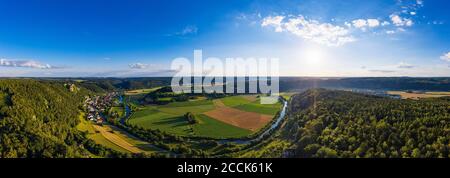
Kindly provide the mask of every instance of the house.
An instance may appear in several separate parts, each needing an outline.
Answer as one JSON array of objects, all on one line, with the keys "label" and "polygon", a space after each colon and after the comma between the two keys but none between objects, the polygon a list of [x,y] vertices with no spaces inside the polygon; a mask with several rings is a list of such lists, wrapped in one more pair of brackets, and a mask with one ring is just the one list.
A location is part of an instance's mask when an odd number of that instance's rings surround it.
[{"label": "house", "polygon": [[87,117],[88,120],[94,120],[94,116],[91,114],[90,113]]},{"label": "house", "polygon": [[97,115],[96,124],[102,125],[100,124],[103,124],[104,121],[102,117],[98,116]]}]

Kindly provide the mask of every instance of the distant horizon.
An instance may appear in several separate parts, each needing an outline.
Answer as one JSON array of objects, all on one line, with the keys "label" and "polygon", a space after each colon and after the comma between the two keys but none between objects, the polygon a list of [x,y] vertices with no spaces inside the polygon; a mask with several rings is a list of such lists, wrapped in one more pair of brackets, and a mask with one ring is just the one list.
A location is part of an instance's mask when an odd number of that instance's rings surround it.
[{"label": "distant horizon", "polygon": [[[350,76],[346,77],[336,76],[279,76],[279,78],[450,78],[450,76]],[[174,76],[158,76],[138,77],[4,77],[0,76],[0,79],[15,79],[13,78],[22,79],[30,78],[33,79],[40,79],[38,78],[47,79],[54,79],[52,78],[59,79],[84,79],[82,78],[91,79],[112,79],[117,78],[117,79],[138,78],[171,78]],[[236,76],[240,78],[245,76]],[[228,76],[224,76],[222,77],[226,77]]]}]

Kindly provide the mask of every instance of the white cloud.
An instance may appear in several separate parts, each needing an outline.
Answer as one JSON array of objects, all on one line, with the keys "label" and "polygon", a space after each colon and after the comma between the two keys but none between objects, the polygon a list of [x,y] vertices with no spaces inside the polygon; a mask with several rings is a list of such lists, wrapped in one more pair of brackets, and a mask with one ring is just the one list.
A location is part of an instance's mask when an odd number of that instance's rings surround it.
[{"label": "white cloud", "polygon": [[369,27],[378,27],[380,24],[380,22],[376,19],[367,19],[367,23]]},{"label": "white cloud", "polygon": [[363,19],[356,19],[358,20],[353,20],[352,22],[354,27],[359,28],[363,28],[367,26],[367,21]]},{"label": "white cloud", "polygon": [[132,63],[134,64],[129,64],[129,67],[133,69],[144,69],[148,67],[149,65],[148,64],[138,63]]},{"label": "white cloud", "polygon": [[180,31],[174,33],[168,34],[165,35],[167,36],[176,36],[181,37],[189,35],[194,35],[198,33],[198,27],[193,25],[189,25],[185,27]]},{"label": "white cloud", "polygon": [[[368,27],[372,28],[380,26],[380,21],[376,19],[355,19],[357,20],[353,20],[352,23],[353,27],[358,28],[364,30],[362,31],[366,30],[366,27]],[[351,25],[348,23],[349,24],[345,24],[350,27]]]},{"label": "white cloud", "polygon": [[[445,23],[441,21],[440,21],[433,21],[432,24],[434,25],[441,25]],[[427,24],[431,24],[430,22]]]},{"label": "white cloud", "polygon": [[396,32],[392,30],[388,30],[387,32],[386,30],[386,34],[394,34]]},{"label": "white cloud", "polygon": [[186,26],[182,31],[177,33],[179,35],[183,35],[196,34],[198,32],[198,28],[196,26],[190,25],[188,26]]},{"label": "white cloud", "polygon": [[389,70],[377,69],[371,69],[367,71],[370,71],[368,72],[381,73],[393,73],[397,71],[393,70]]},{"label": "white cloud", "polygon": [[[261,23],[261,27],[273,27],[275,32],[289,32],[310,41],[329,46],[340,46],[350,42],[356,41],[356,37],[363,34],[359,32],[367,32],[367,29],[371,29],[372,34],[376,34],[385,33],[391,35],[400,32],[406,31],[406,28],[414,25],[413,19],[412,15],[416,15],[418,9],[423,6],[421,1],[412,1],[413,5],[404,5],[400,7],[405,10],[406,14],[403,14],[399,12],[394,12],[388,17],[364,18],[360,18],[344,22],[342,25],[336,24],[337,21],[332,18],[330,23],[322,22],[315,20],[309,19],[301,15],[296,16],[292,15],[288,15],[284,16],[280,15],[274,16],[268,16],[263,19]],[[405,2],[399,1],[400,5]],[[362,31],[357,31],[354,29],[359,29]]]},{"label": "white cloud", "polygon": [[381,24],[381,26],[385,26],[390,25],[390,22],[386,21],[383,21]]},{"label": "white cloud", "polygon": [[440,58],[445,61],[450,62],[450,52],[446,52],[448,53],[443,54]]},{"label": "white cloud", "polygon": [[282,22],[285,17],[281,16],[271,16],[264,18],[262,22],[261,26],[265,27],[266,26],[273,26],[275,27],[275,31],[277,32],[281,32],[283,31],[282,26]]},{"label": "white cloud", "polygon": [[400,32],[404,32],[407,31],[403,28],[400,27],[396,29],[398,30],[396,31]]},{"label": "white cloud", "polygon": [[392,14],[389,16],[392,22],[395,26],[411,26],[413,25],[413,21],[411,19],[403,18],[396,14]]},{"label": "white cloud", "polygon": [[306,18],[300,15],[301,16],[291,17],[285,22],[282,21],[286,18],[283,16],[270,16],[263,19],[262,26],[271,26],[275,27],[276,32],[286,31],[304,39],[310,41],[320,44],[330,46],[340,46],[350,42],[357,40],[350,35],[348,29],[340,26],[333,25],[329,23],[320,23],[319,21],[306,19]]},{"label": "white cloud", "polygon": [[417,4],[422,6],[423,4],[423,0],[416,0],[416,2]]},{"label": "white cloud", "polygon": [[414,68],[415,66],[404,62],[400,62],[397,66],[397,68],[408,69]]},{"label": "white cloud", "polygon": [[352,24],[348,22],[343,23],[346,25],[344,26],[348,26],[346,27],[350,28],[352,27]]},{"label": "white cloud", "polygon": [[40,69],[52,69],[57,68],[57,67],[49,65],[50,64],[43,64],[33,60],[14,60],[4,59],[0,59],[0,66],[9,67],[22,67]]}]

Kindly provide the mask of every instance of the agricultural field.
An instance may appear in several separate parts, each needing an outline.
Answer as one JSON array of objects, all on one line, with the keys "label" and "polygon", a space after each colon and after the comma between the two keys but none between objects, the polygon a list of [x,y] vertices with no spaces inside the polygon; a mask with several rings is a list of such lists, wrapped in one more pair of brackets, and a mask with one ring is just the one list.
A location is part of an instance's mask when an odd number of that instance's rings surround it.
[{"label": "agricultural field", "polygon": [[255,95],[253,95],[249,96],[246,95],[242,96],[233,96],[220,99],[221,102],[226,106],[240,110],[245,111],[258,113],[266,115],[275,115],[280,109],[282,104],[281,103],[271,104],[266,105],[260,104],[260,98]]},{"label": "agricultural field", "polygon": [[258,112],[254,112],[242,110],[227,106],[220,100],[215,100],[214,102],[216,109],[206,112],[205,115],[216,119],[234,126],[250,130],[253,132],[257,131],[271,121],[273,117],[273,115],[262,114]]},{"label": "agricultural field", "polygon": [[284,92],[280,93],[280,96],[287,100],[288,100],[295,94],[297,93],[295,92]]},{"label": "agricultural field", "polygon": [[391,95],[397,95],[401,97],[403,99],[414,99],[416,100],[422,98],[430,98],[443,97],[450,96],[450,92],[415,92],[397,91],[388,91],[387,93]]},{"label": "agricultural field", "polygon": [[162,87],[155,87],[155,88],[139,89],[126,91],[125,94],[126,95],[133,95],[146,94],[161,88]]},{"label": "agricultural field", "polygon": [[77,129],[83,132],[86,132],[88,138],[93,140],[96,143],[112,149],[118,151],[123,152],[136,153],[147,152],[147,153],[159,151],[159,150],[148,143],[139,139],[116,127],[112,125],[107,124],[103,124],[102,126],[94,124],[84,119],[84,114],[80,114],[80,123],[77,127]]},{"label": "agricultural field", "polygon": [[[174,102],[164,105],[151,105],[141,106],[133,113],[128,121],[131,124],[150,129],[158,129],[173,134],[184,136],[206,137],[213,138],[235,138],[247,136],[257,131],[271,121],[275,114],[281,109],[281,103],[270,105],[263,105],[259,104],[259,99],[257,95],[244,95],[240,96],[231,96],[219,99],[215,99],[197,98],[193,100],[182,102]],[[198,123],[192,124],[188,123],[184,116],[188,112],[194,114]]]},{"label": "agricultural field", "polygon": [[90,122],[84,119],[84,114],[82,118],[81,116],[80,119],[81,121],[77,127],[77,129],[83,132],[87,132],[87,137],[92,140],[96,143],[111,149],[122,152],[129,152],[129,151],[119,146],[118,146],[107,139],[99,132],[97,131],[96,130]]}]

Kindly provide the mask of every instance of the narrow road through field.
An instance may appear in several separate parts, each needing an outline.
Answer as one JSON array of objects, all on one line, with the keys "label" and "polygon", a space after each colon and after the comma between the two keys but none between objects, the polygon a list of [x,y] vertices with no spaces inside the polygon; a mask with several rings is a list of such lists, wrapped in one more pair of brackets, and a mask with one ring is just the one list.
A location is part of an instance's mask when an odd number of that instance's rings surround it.
[{"label": "narrow road through field", "polygon": [[93,125],[94,129],[95,129],[100,132],[102,136],[103,136],[108,140],[117,145],[131,152],[132,153],[138,153],[145,152],[145,151],[131,144],[117,135],[116,135],[105,128],[105,127],[97,125]]}]

